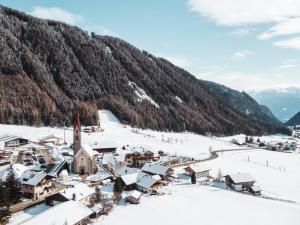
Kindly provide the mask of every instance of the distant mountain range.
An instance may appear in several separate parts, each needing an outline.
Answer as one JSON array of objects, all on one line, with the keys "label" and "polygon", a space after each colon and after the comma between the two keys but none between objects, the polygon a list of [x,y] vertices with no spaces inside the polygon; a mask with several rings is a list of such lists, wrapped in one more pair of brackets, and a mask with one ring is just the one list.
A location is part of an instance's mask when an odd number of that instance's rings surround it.
[{"label": "distant mountain range", "polygon": [[300,111],[295,115],[290,119],[290,120],[286,122],[286,125],[290,126],[299,125],[300,125]]},{"label": "distant mountain range", "polygon": [[250,96],[245,92],[240,92],[219,84],[213,82],[201,80],[200,82],[204,85],[211,91],[219,97],[224,101],[230,106],[240,112],[247,115],[251,118],[260,121],[272,124],[279,124],[281,123],[265,105],[260,105]]},{"label": "distant mountain range", "polygon": [[7,123],[37,125],[59,125],[63,122],[71,126],[76,111],[80,112],[82,123],[86,125],[96,124],[98,120],[97,109],[107,109],[113,112],[122,122],[143,128],[147,128],[159,130],[190,131],[204,134],[208,132],[221,135],[227,135],[239,133],[254,134],[272,133],[279,131],[287,131],[272,115],[265,107],[259,105],[245,93],[240,93],[230,90],[228,95],[223,93],[217,85],[200,81],[186,71],[173,65],[165,59],[156,57],[145,51],[141,50],[118,38],[91,34],[76,27],[54,21],[39,19],[5,7],[0,7],[0,123]]},{"label": "distant mountain range", "polygon": [[253,91],[248,93],[260,104],[266,105],[274,114],[275,116],[283,122],[286,122],[297,113],[300,111],[300,88],[292,87],[290,88],[276,89],[272,89],[260,91]]}]

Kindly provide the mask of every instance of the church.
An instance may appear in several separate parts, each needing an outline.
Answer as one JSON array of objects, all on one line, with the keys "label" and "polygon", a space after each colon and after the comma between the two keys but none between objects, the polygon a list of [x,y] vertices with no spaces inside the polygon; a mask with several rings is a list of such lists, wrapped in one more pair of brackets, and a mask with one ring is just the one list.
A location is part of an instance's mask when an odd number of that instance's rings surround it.
[{"label": "church", "polygon": [[97,169],[95,161],[95,151],[91,149],[91,147],[87,144],[83,144],[82,146],[81,139],[82,141],[81,134],[81,129],[80,118],[79,114],[77,114],[74,125],[73,136],[73,145],[74,157],[72,165],[72,172],[82,175],[88,175],[93,174],[95,173]]}]

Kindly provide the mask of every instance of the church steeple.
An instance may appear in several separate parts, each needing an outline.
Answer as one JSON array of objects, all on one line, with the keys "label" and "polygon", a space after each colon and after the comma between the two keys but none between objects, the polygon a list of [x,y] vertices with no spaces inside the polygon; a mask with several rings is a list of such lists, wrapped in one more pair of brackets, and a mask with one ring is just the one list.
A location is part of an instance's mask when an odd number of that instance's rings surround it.
[{"label": "church steeple", "polygon": [[74,156],[75,156],[77,152],[78,152],[81,147],[81,130],[80,117],[79,113],[77,113],[75,119],[74,123],[73,138],[73,144]]}]

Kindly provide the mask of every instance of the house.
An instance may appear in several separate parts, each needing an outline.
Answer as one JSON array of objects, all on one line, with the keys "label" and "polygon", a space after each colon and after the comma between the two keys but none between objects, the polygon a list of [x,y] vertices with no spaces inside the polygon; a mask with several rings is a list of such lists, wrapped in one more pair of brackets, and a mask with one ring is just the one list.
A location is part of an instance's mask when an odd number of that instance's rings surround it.
[{"label": "house", "polygon": [[136,185],[138,190],[142,191],[141,192],[153,194],[157,194],[160,188],[161,189],[162,187],[162,181],[158,179],[156,178],[158,177],[148,176],[144,176],[137,181]]},{"label": "house", "polygon": [[0,172],[0,181],[5,181],[8,175],[10,166],[11,166],[15,175],[17,179],[21,177],[24,172],[28,170],[28,167],[25,166],[21,164],[11,164],[13,165],[9,165],[1,167]]},{"label": "house", "polygon": [[238,173],[234,174],[230,174],[225,176],[225,180],[228,186],[237,191],[244,191],[244,190],[248,191],[249,189],[256,181],[249,173]]},{"label": "house", "polygon": [[75,173],[83,175],[87,174],[88,175],[93,174],[95,173],[97,169],[95,155],[96,157],[96,152],[92,150],[90,146],[87,144],[83,144],[76,154],[74,155],[74,159],[72,165],[72,171]]},{"label": "house", "polygon": [[7,134],[5,134],[0,136],[0,150],[4,150],[8,148],[20,147],[18,146],[22,145],[28,144],[28,139],[22,138],[21,137]]},{"label": "house", "polygon": [[136,190],[132,190],[134,191],[129,192],[126,197],[125,199],[126,201],[131,203],[132,204],[139,204],[140,202],[140,200],[142,193]]},{"label": "house", "polygon": [[81,182],[74,185],[72,185],[64,189],[59,191],[53,199],[53,200],[61,202],[72,200],[75,201],[79,201],[84,204],[89,206],[92,195],[95,193],[95,190],[87,185]]},{"label": "house", "polygon": [[134,167],[140,168],[144,166],[147,162],[148,163],[155,161],[156,159],[153,152],[152,152],[148,150],[144,150],[140,151],[136,151],[132,152],[126,154],[125,158],[125,162],[126,162],[130,165]]},{"label": "house", "polygon": [[272,151],[283,151],[284,146],[283,145],[282,143],[274,142],[267,142],[266,145],[266,149]]},{"label": "house", "polygon": [[73,225],[84,225],[89,223],[89,216],[93,214],[93,211],[80,202],[78,201],[68,201],[63,203],[62,203],[50,208],[47,210],[35,216],[23,223],[21,224],[24,225],[54,225],[52,224],[59,225],[66,225],[64,224]]},{"label": "house", "polygon": [[202,163],[199,165],[190,165],[184,168],[186,175],[191,176],[194,172],[196,176],[198,178],[204,177],[208,177],[209,176],[209,172],[210,170],[207,166],[207,165]]},{"label": "house", "polygon": [[50,176],[43,172],[25,171],[20,178],[21,186],[22,184],[22,192],[24,197],[35,199],[38,199],[42,196],[52,194],[55,187],[52,182],[52,176]]},{"label": "house", "polygon": [[102,204],[101,203],[97,203],[99,204],[95,204],[92,208],[90,208],[93,212],[93,214],[91,216],[92,218],[96,218],[103,214],[104,208]]},{"label": "house", "polygon": [[167,180],[173,175],[174,171],[171,167],[165,165],[157,164],[146,163],[142,168],[141,170],[146,173],[152,175],[159,175],[162,179],[163,180]]},{"label": "house", "polygon": [[56,136],[52,134],[52,135],[47,136],[42,138],[39,140],[39,144],[44,144],[42,145],[48,144],[59,145],[63,144],[63,139]]},{"label": "house", "polygon": [[125,174],[121,176],[120,177],[123,183],[124,190],[134,190],[136,188],[136,184],[138,180],[147,175],[147,174],[144,173],[140,171],[137,172]]},{"label": "house", "polygon": [[116,153],[117,146],[115,142],[111,142],[105,141],[107,142],[102,141],[104,142],[97,142],[93,145],[91,145],[91,148],[95,151],[99,153],[107,154],[110,153]]},{"label": "house", "polygon": [[103,167],[105,168],[112,173],[112,174],[117,175],[117,171],[118,171],[127,164],[123,161],[123,159],[121,155],[116,156],[114,155],[108,155],[103,157],[102,162]]}]

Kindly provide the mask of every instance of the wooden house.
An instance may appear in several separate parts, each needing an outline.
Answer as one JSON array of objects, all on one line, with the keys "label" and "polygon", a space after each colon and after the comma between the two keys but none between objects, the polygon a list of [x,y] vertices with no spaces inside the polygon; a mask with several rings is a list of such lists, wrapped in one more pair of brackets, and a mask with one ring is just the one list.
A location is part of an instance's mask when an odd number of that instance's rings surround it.
[{"label": "wooden house", "polygon": [[136,185],[138,190],[140,190],[142,192],[152,194],[157,194],[162,187],[163,186],[162,181],[156,178],[157,177],[149,176],[144,176],[137,181]]},{"label": "wooden house", "polygon": [[42,196],[49,195],[52,193],[55,188],[55,187],[52,182],[52,176],[50,176],[43,172],[26,171],[20,178],[20,181],[22,186],[22,190],[23,196],[29,198],[34,199],[38,199]]},{"label": "wooden house", "polygon": [[249,191],[250,187],[257,181],[248,173],[238,173],[234,174],[230,174],[225,176],[225,180],[228,186],[237,191],[245,191],[243,190]]},{"label": "wooden house", "polygon": [[131,153],[127,153],[125,157],[125,161],[130,165],[134,167],[140,168],[144,166],[147,162],[148,163],[155,161],[156,159],[153,152],[152,152],[148,150],[144,151],[140,151],[142,152],[136,151],[135,151]]},{"label": "wooden house", "polygon": [[146,173],[152,175],[158,175],[160,176],[162,180],[169,180],[169,178],[173,175],[174,171],[171,167],[165,165],[157,164],[146,163],[142,168],[141,170]]},{"label": "wooden house", "polygon": [[194,172],[196,176],[198,178],[204,177],[208,177],[209,176],[209,172],[210,170],[207,166],[207,165],[202,163],[198,165],[190,165],[184,168],[185,172],[186,175],[191,176]]}]

